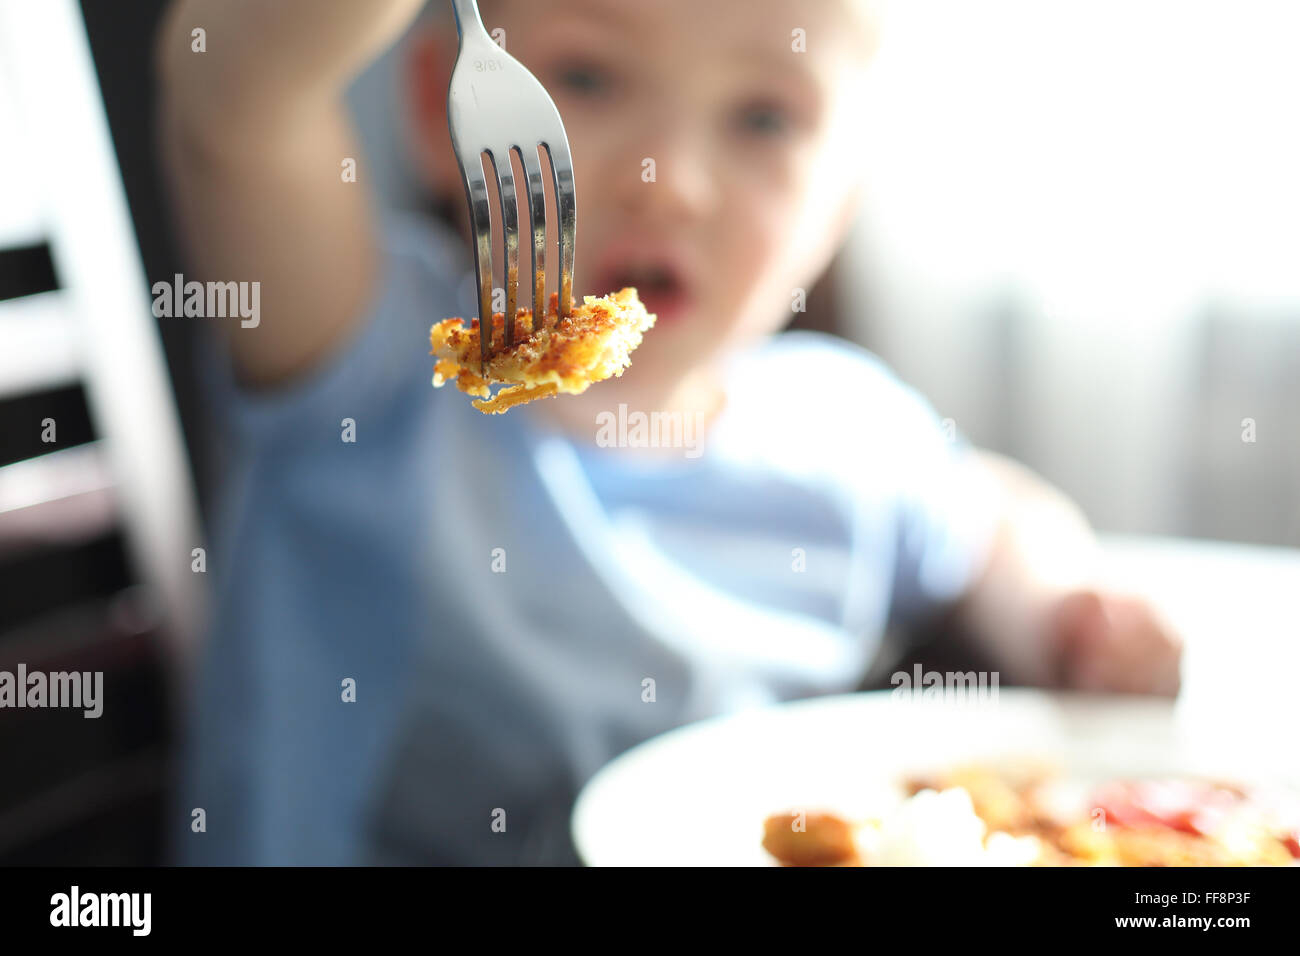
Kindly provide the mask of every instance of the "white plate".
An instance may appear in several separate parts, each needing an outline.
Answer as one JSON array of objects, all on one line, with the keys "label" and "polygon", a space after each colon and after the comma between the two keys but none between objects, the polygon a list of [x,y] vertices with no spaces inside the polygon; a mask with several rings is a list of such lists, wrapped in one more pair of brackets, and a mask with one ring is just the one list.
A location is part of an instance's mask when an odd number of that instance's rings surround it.
[{"label": "white plate", "polygon": [[898,799],[898,783],[908,772],[940,769],[964,761],[1027,758],[1048,759],[1079,779],[1174,774],[1223,776],[1244,782],[1294,777],[1280,769],[1246,765],[1229,751],[1200,746],[1165,702],[1133,698],[1090,697],[1003,690],[994,702],[967,704],[895,699],[889,691],[808,700],[693,724],[662,735],[623,754],[596,774],[579,795],[572,821],[574,840],[585,863],[603,866],[692,865],[772,865],[761,846],[763,820],[771,814],[792,808],[833,810],[857,818]]}]

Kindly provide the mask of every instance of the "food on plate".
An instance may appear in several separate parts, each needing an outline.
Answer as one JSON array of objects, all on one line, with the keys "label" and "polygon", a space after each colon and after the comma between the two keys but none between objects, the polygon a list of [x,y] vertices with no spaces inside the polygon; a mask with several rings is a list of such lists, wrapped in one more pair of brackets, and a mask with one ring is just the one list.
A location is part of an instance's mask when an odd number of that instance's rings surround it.
[{"label": "food on plate", "polygon": [[803,813],[795,811],[789,814],[769,817],[765,824],[764,846],[777,858],[792,865],[808,866],[827,865],[858,865],[854,825],[838,816],[828,813]]},{"label": "food on plate", "polygon": [[766,820],[763,846],[781,865],[906,866],[1104,865],[1119,866],[1218,866],[1297,865],[1300,861],[1300,800],[1295,794],[1200,780],[1115,780],[1082,791],[1063,776],[1040,769],[969,766],[906,780],[907,797],[875,819],[850,820],[830,812],[777,813]]},{"label": "food on plate", "polygon": [[[480,323],[474,318],[467,327],[459,317],[435,323],[430,332],[431,352],[436,358],[433,380],[435,388],[453,380],[460,390],[479,399],[472,404],[486,414],[502,414],[513,406],[560,393],[579,394],[595,382],[621,375],[630,364],[630,353],[641,343],[643,333],[654,325],[655,316],[647,313],[634,288],[625,288],[602,298],[588,296],[564,318],[557,321],[558,296],[552,293],[549,310],[552,320],[534,334],[532,310],[519,309],[515,322],[515,346],[504,349],[504,316],[498,312],[492,317],[494,350],[484,369],[480,352]],[[490,387],[497,384],[507,385],[493,396]]]}]

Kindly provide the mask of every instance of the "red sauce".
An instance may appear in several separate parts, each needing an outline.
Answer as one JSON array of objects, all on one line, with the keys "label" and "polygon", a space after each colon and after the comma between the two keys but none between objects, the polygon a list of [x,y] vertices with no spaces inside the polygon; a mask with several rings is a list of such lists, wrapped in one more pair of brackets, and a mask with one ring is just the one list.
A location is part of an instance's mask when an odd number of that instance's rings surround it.
[{"label": "red sauce", "polygon": [[1241,795],[1230,790],[1207,783],[1174,780],[1119,782],[1108,784],[1094,795],[1094,805],[1105,811],[1107,823],[1127,827],[1150,826],[1157,825],[1192,834],[1207,835],[1214,830],[1226,814],[1243,802]]}]

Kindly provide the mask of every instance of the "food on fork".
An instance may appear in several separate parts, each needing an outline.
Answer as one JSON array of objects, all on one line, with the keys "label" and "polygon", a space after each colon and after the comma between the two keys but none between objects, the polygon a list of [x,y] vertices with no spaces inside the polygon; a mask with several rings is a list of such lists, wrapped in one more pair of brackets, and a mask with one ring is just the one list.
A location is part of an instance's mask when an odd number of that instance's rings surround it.
[{"label": "food on fork", "polygon": [[[480,357],[480,322],[475,318],[467,327],[459,317],[435,323],[430,332],[431,352],[436,358],[433,385],[438,388],[453,380],[460,390],[479,399],[472,404],[485,414],[500,414],[517,405],[560,393],[579,394],[595,382],[621,375],[630,364],[630,353],[642,342],[642,334],[654,325],[655,315],[647,313],[634,288],[626,288],[601,298],[589,296],[566,317],[557,320],[558,296],[552,293],[549,310],[551,321],[534,333],[532,310],[519,309],[515,322],[516,345],[509,348],[494,348],[485,368]],[[504,342],[504,316],[497,312],[492,318],[492,343]],[[493,396],[491,385],[507,384]]]}]

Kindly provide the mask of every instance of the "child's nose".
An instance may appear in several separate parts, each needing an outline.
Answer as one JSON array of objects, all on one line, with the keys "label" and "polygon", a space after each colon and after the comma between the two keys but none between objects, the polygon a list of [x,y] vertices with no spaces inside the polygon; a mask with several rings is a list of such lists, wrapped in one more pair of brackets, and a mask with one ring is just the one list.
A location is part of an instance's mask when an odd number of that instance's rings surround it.
[{"label": "child's nose", "polygon": [[690,222],[706,218],[715,212],[721,200],[725,163],[710,150],[707,136],[682,127],[653,126],[655,118],[648,118],[647,127],[656,131],[635,139],[634,147],[618,161],[626,169],[614,177],[619,184],[618,199],[626,211],[653,222]]}]

